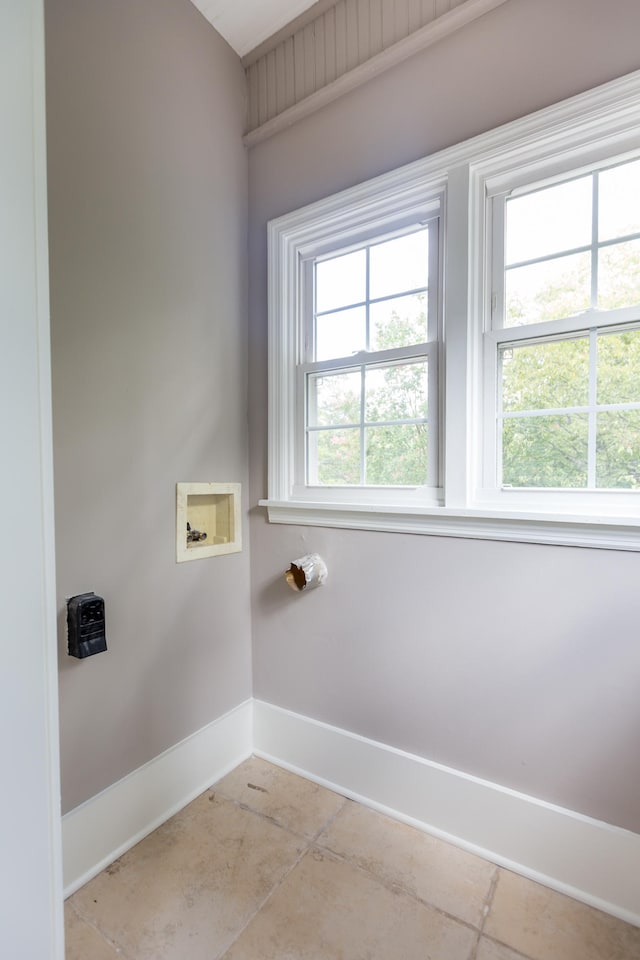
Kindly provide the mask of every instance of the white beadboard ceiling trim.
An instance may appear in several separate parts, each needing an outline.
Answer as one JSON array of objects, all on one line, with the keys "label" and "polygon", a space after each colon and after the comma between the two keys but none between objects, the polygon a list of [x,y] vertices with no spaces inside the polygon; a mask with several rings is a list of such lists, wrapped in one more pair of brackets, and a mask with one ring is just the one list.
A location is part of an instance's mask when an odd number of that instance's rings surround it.
[{"label": "white beadboard ceiling trim", "polygon": [[245,146],[252,147],[365,83],[375,77],[443,39],[466,25],[505,3],[507,0],[465,0],[462,3],[373,56],[348,71],[277,114],[268,120],[249,130],[244,138]]},{"label": "white beadboard ceiling trim", "polygon": [[234,50],[242,57],[248,53],[314,4],[314,0],[192,0],[192,2],[203,15],[227,41]]}]

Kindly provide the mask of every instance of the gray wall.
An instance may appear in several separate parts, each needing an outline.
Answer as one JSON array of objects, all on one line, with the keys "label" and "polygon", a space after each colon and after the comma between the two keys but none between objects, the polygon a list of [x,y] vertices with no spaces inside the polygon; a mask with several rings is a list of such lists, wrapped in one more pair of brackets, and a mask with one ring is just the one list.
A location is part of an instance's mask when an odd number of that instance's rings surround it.
[{"label": "gray wall", "polygon": [[[248,542],[242,554],[179,565],[174,562],[174,487],[176,480],[247,480],[245,338],[247,164],[241,144],[245,87],[239,60],[186,0],[47,0],[47,73],[58,600],[60,614],[61,750],[65,810],[71,808],[251,695]],[[251,512],[255,696],[639,831],[640,648],[637,643],[639,557],[635,554],[267,525],[262,509]],[[271,217],[639,67],[640,8],[634,0],[511,0],[497,11],[253,150],[250,157],[250,342],[251,481],[245,511],[266,494],[266,221]],[[109,651],[83,663],[65,655],[64,600],[88,589],[106,597]],[[331,572],[326,587],[303,598],[290,593],[281,575],[289,560],[313,548],[325,555]]]},{"label": "gray wall", "polygon": [[[259,698],[599,818],[640,832],[640,732],[639,555],[605,551],[269,525],[261,508],[252,515],[254,694]],[[251,506],[266,494],[266,221],[297,207],[640,67],[640,4],[632,0],[510,0],[505,5],[441,43],[253,149],[250,155],[250,418]],[[311,550],[321,552],[330,567],[327,586],[306,596],[291,593],[281,575],[290,560]]]},{"label": "gray wall", "polygon": [[[58,605],[60,613],[60,680],[62,776],[65,810],[73,807],[247,698],[251,691],[248,535],[243,553],[175,565],[175,483],[179,480],[241,480],[247,490],[246,286],[247,161],[241,140],[245,107],[244,76],[239,59],[187,0],[46,0],[50,236]],[[66,657],[65,598],[90,589],[106,598],[108,651],[83,662]]]}]

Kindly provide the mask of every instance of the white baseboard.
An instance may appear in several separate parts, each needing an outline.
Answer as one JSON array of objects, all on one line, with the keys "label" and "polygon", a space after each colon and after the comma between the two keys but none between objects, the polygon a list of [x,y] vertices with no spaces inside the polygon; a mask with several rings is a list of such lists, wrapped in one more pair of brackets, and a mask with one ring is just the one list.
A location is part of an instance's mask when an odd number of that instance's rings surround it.
[{"label": "white baseboard", "polygon": [[252,701],[248,700],[117,782],[64,816],[62,822],[64,892],[67,897],[250,755],[252,751]]},{"label": "white baseboard", "polygon": [[254,699],[253,753],[383,812],[451,842],[507,868],[640,927],[640,836],[390,747]]},{"label": "white baseboard", "polygon": [[248,700],[67,814],[62,823],[65,897],[71,894],[251,754],[259,756],[354,799],[640,927],[640,836],[312,719],[257,700]]}]

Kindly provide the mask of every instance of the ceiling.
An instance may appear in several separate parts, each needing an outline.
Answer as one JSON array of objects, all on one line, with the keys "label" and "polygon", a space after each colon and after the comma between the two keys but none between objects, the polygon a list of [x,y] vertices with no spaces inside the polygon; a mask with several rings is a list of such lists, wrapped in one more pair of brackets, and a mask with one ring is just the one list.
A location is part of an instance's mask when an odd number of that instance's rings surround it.
[{"label": "ceiling", "polygon": [[315,0],[191,0],[194,4],[239,55],[244,56],[273,34],[314,4]]}]

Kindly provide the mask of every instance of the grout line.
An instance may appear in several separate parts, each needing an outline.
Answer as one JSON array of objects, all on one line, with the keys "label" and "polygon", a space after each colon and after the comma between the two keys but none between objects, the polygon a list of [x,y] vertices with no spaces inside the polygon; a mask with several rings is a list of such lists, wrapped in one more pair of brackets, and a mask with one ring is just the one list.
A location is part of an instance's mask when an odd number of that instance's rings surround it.
[{"label": "grout line", "polygon": [[[474,924],[461,918],[422,898],[403,885],[389,881],[379,874],[361,865],[357,861],[335,851],[315,841],[312,846],[323,854],[327,855],[336,861],[348,864],[371,879],[390,892],[399,896],[405,896],[417,903],[460,925],[469,929],[480,936],[480,929]],[[473,960],[473,956],[468,959]]]},{"label": "grout line", "polygon": [[334,813],[327,818],[311,838],[291,829],[271,816],[263,813],[238,800],[223,792],[215,791],[215,783],[210,789],[209,793],[231,802],[244,811],[251,813],[271,823],[304,843],[304,848],[291,866],[275,884],[235,936],[221,950],[214,960],[222,960],[226,954],[242,935],[251,923],[285,882],[289,876],[316,845],[315,841],[334,821],[338,815],[350,801],[339,793],[335,795],[342,797],[342,802]]},{"label": "grout line", "polygon": [[[251,913],[243,925],[220,950],[212,960],[222,960],[304,859],[315,851],[332,859],[350,866],[393,894],[407,898],[468,929],[476,935],[467,960],[477,960],[480,944],[483,938],[486,922],[491,910],[500,874],[500,868],[495,866],[482,908],[480,923],[476,924],[446,911],[418,895],[400,882],[394,882],[371,869],[361,865],[354,855],[340,854],[321,842],[320,838],[332,825],[349,804],[354,801],[336,791],[330,791],[341,801],[333,813],[329,815],[313,835],[307,836],[292,829],[272,816],[254,808],[223,790],[217,790],[217,781],[204,791],[210,799],[218,799],[271,824],[297,840],[300,845],[300,852]],[[118,944],[107,936],[96,923],[82,914],[71,897],[68,902],[77,918],[90,927],[124,960],[132,960]],[[524,960],[530,960],[508,945],[503,944]],[[498,944],[502,943],[491,937],[486,938]]]},{"label": "grout line", "polygon": [[530,955],[526,955],[506,942],[498,940],[493,937],[484,934],[482,938],[500,947],[504,947],[517,960],[535,960]]},{"label": "grout line", "polygon": [[482,936],[481,932],[478,931],[476,939],[469,956],[468,960],[477,960],[478,951],[480,944]]},{"label": "grout line", "polygon": [[302,841],[309,846],[314,843],[318,835],[333,821],[334,817],[330,817],[327,821],[317,832],[310,836],[295,830],[273,816],[265,813],[252,807],[246,803],[221,792],[218,792],[210,788],[210,796],[214,795],[222,800],[233,804],[244,812],[247,812],[275,826],[292,836]]},{"label": "grout line", "polygon": [[485,895],[481,916],[481,920],[476,940],[470,955],[469,960],[476,960],[483,935],[484,928],[489,914],[498,880],[499,872],[499,868],[496,866],[493,873],[486,896]]},{"label": "grout line", "polygon": [[270,900],[300,863],[309,852],[311,848],[311,844],[307,841],[308,845],[298,856],[291,866],[275,884],[238,932],[222,949],[213,960],[222,960],[252,922],[267,904]]},{"label": "grout line", "polygon": [[97,922],[86,916],[81,912],[73,901],[73,894],[66,902],[80,921],[90,928],[123,960],[135,960],[135,958],[130,958],[123,947],[105,933],[98,924]]},{"label": "grout line", "polygon": [[345,797],[340,794],[335,794],[338,796],[342,796],[343,801],[332,815],[330,815],[326,821],[314,835],[311,841],[311,844],[318,844],[318,838],[333,824],[340,813],[346,808],[347,804],[351,802],[348,797]]},{"label": "grout line", "polygon": [[[236,798],[229,793],[222,790],[217,790],[215,783],[206,791],[210,794],[232,803],[244,811],[249,812],[277,826],[294,837],[299,838],[309,845],[314,844],[322,833],[331,826],[335,819],[351,800],[347,797],[333,790],[324,789],[343,800],[336,811],[327,818],[316,832],[309,836],[293,829],[271,815],[267,814]],[[305,781],[316,786],[313,781]],[[302,776],[299,780],[306,780]]]},{"label": "grout line", "polygon": [[[321,851],[329,854],[337,861],[346,863],[373,879],[386,889],[395,894],[405,896],[445,917],[458,923],[477,933],[477,940],[469,960],[475,960],[476,951],[493,898],[499,872],[499,868],[495,866],[489,889],[484,901],[480,926],[465,920],[424,899],[401,884],[389,881],[379,874],[363,866],[355,859],[336,851],[319,841],[319,837],[334,821],[348,803],[359,803],[345,796],[345,801],[313,839],[312,845]],[[489,863],[485,858],[479,858]]]},{"label": "grout line", "polygon": [[483,933],[493,902],[500,874],[500,869],[496,866],[488,892],[484,902],[482,914],[482,919],[480,927],[480,933]]},{"label": "grout line", "polygon": [[496,866],[493,873],[487,894],[484,900],[482,912],[482,917],[475,944],[470,955],[469,960],[477,960],[477,957],[485,926],[492,904],[500,872],[498,867]]},{"label": "grout line", "polygon": [[476,943],[469,960],[477,960],[477,955],[480,943],[483,938],[499,945],[506,947],[516,957],[522,958],[522,960],[531,960],[526,956],[509,944],[491,937],[484,933],[485,926],[491,910],[496,890],[500,877],[500,868],[496,867],[483,907],[483,917]]}]

